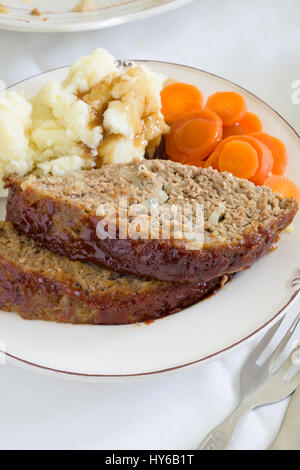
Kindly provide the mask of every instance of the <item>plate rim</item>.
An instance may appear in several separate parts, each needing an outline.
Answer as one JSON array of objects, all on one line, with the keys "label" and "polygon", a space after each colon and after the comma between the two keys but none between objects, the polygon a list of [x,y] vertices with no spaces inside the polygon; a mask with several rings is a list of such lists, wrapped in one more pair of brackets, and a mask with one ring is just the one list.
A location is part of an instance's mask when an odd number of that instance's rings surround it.
[{"label": "plate rim", "polygon": [[239,349],[239,347],[245,346],[258,337],[263,334],[265,330],[273,325],[283,317],[289,308],[291,308],[300,295],[300,271],[299,276],[294,279],[291,284],[297,284],[297,288],[287,303],[267,322],[262,326],[242,339],[225,348],[200,359],[192,361],[172,367],[167,368],[154,371],[126,374],[91,374],[80,372],[73,372],[49,367],[36,363],[31,362],[6,352],[0,349],[0,353],[15,363],[21,366],[28,367],[32,370],[39,371],[49,374],[66,378],[80,378],[84,380],[95,379],[111,380],[136,379],[153,377],[165,375],[187,369],[196,366],[204,365],[217,359],[221,359],[228,354]]},{"label": "plate rim", "polygon": [[[290,281],[290,287],[296,289],[291,291],[291,296],[284,306],[271,317],[268,321],[251,333],[238,341],[218,351],[197,360],[187,362],[172,367],[151,371],[126,374],[90,374],[82,372],[76,372],[48,367],[38,363],[29,361],[21,357],[16,356],[6,351],[0,349],[0,353],[6,357],[12,362],[18,365],[22,365],[38,372],[42,372],[53,375],[57,377],[70,378],[75,378],[85,380],[93,379],[97,380],[106,379],[110,380],[135,379],[160,376],[181,371],[191,367],[203,365],[214,360],[219,359],[245,345],[252,341],[263,333],[267,328],[272,326],[277,321],[291,308],[300,295],[300,271],[298,271],[296,277]],[[253,97],[272,111],[288,126],[300,143],[300,135],[288,121],[273,107],[252,92],[231,80],[199,68],[182,64],[164,61],[145,59],[129,59],[125,60],[119,60],[120,63],[125,62],[131,62],[148,64],[152,63],[169,65],[196,71],[221,80],[240,89]],[[6,90],[10,89],[24,82],[45,74],[69,68],[70,64],[50,69],[33,75],[17,82],[7,87]]]},{"label": "plate rim", "polygon": [[112,18],[102,19],[96,19],[93,21],[83,20],[82,22],[55,24],[46,22],[48,21],[27,23],[25,20],[21,21],[20,19],[13,23],[5,22],[10,17],[0,17],[0,30],[16,31],[23,32],[54,33],[89,31],[109,28],[148,18],[168,12],[185,5],[193,2],[196,0],[171,0],[168,4],[153,6],[142,11],[138,12],[127,13],[122,16],[116,16]]}]

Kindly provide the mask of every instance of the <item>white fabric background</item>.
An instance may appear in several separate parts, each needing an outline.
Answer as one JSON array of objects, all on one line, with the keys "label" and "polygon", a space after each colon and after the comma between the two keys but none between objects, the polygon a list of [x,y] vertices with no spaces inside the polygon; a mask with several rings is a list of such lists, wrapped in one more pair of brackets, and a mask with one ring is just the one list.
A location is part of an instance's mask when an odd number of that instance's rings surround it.
[{"label": "white fabric background", "polygon": [[[209,430],[219,422],[238,403],[239,389],[239,370],[253,345],[249,345],[221,360],[200,368],[182,372],[173,376],[157,378],[150,381],[124,384],[90,384],[51,378],[10,365],[0,365],[0,449],[51,449],[193,449]],[[300,132],[300,105],[293,105],[291,98],[291,83],[300,78],[300,0],[197,0],[188,6],[160,16],[103,31],[81,33],[44,35],[0,31],[0,78],[9,85],[42,71],[67,64],[99,46],[105,47],[118,58],[166,60],[195,66],[228,78],[255,93],[275,108]],[[237,431],[232,449],[266,449],[278,431],[288,402],[281,403],[259,409],[249,414]]]}]

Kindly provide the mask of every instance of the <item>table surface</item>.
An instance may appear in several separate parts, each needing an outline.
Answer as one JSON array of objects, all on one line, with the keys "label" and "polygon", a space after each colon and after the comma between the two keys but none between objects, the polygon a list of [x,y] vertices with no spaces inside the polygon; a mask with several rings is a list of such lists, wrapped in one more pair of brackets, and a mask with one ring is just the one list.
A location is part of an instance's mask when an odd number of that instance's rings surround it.
[{"label": "table surface", "polygon": [[[254,344],[250,344],[223,359],[195,369],[183,371],[173,376],[157,378],[143,382],[120,384],[95,384],[51,378],[8,364],[0,365],[0,449],[193,449],[209,430],[216,425],[237,405],[239,398],[239,370]],[[300,78],[300,2],[296,0],[245,0],[196,0],[192,4],[160,16],[101,31],[64,34],[32,34],[0,31],[0,48],[1,78],[7,86],[39,72],[69,64],[81,55],[89,53],[98,46],[106,48],[117,58],[151,59],[175,62],[198,67],[231,80],[253,92],[276,109],[300,132],[299,106],[292,102],[292,83]],[[238,427],[231,449],[266,449],[279,430],[288,402],[287,401],[260,408],[250,413]]]}]

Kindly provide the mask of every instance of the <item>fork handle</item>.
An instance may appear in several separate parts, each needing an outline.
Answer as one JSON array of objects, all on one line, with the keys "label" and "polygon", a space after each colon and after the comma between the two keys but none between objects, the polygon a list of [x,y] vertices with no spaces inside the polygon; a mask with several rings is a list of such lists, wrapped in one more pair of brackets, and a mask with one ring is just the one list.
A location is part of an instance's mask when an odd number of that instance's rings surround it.
[{"label": "fork handle", "polygon": [[197,450],[226,450],[232,438],[234,432],[237,426],[244,415],[253,408],[253,403],[247,400],[240,403],[236,409],[220,424],[217,427],[210,431],[197,448]]}]

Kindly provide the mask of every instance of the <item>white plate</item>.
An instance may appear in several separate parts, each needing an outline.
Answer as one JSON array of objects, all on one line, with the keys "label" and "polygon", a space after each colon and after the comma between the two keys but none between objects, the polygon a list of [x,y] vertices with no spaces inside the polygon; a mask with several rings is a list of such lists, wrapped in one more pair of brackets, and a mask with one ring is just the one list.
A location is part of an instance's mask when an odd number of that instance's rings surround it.
[{"label": "white plate", "polygon": [[[252,269],[238,274],[230,284],[215,295],[174,315],[156,321],[150,325],[108,326],[76,326],[37,321],[25,321],[15,314],[4,312],[0,314],[0,340],[10,358],[38,370],[51,372],[67,377],[77,377],[88,380],[125,380],[176,371],[188,366],[205,363],[219,357],[252,339],[277,318],[292,304],[299,289],[297,282],[291,288],[291,281],[299,275],[300,261],[299,239],[300,229],[300,216],[294,220],[294,232],[282,234],[278,249],[257,262]],[[299,136],[276,112],[250,93],[221,78],[193,68],[165,63],[147,62],[151,68],[177,80],[193,83],[198,86],[206,96],[217,90],[236,90],[246,98],[249,110],[258,114],[262,119],[265,130],[279,137],[286,143],[289,155],[289,174],[300,187]],[[67,67],[30,78],[14,86],[14,90],[23,90],[30,96],[48,80],[55,78],[61,80],[67,74]]]},{"label": "white plate", "polygon": [[[93,30],[116,26],[127,22],[144,18],[159,14],[189,3],[194,0],[92,0],[97,9],[86,12],[73,12],[74,7],[82,1],[80,0],[34,0],[2,0],[0,4],[10,9],[10,13],[0,13],[0,29],[34,32],[64,32]],[[42,14],[41,16],[32,16],[31,12],[33,8],[38,8]]]}]

